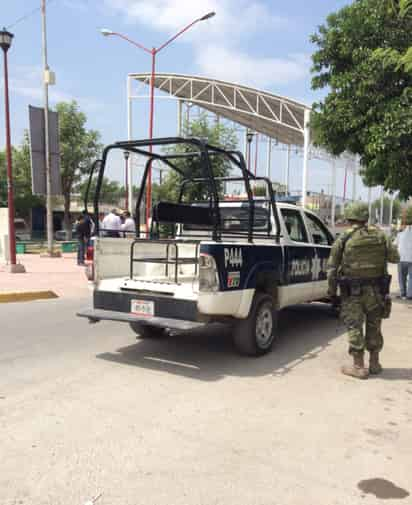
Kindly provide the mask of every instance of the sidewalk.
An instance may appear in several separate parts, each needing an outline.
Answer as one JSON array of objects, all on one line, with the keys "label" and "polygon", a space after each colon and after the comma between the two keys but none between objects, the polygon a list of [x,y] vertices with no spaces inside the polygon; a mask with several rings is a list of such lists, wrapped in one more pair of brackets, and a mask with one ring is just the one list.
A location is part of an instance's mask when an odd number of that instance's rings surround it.
[{"label": "sidewalk", "polygon": [[30,254],[18,255],[17,261],[23,264],[27,273],[19,274],[11,274],[6,271],[5,265],[0,265],[0,294],[5,293],[15,293],[45,291],[52,291],[59,297],[68,297],[73,298],[87,296],[90,294],[84,268],[77,265],[75,253],[65,254],[59,258],[44,258],[37,254]]}]

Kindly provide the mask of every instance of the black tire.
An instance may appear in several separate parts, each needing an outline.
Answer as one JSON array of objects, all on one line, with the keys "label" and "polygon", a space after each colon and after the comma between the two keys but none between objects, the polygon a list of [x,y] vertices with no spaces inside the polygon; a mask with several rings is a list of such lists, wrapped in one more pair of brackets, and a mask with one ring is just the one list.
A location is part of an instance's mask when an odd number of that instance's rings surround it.
[{"label": "black tire", "polygon": [[159,339],[164,337],[166,333],[164,328],[143,324],[136,323],[131,321],[130,325],[131,329],[137,334],[139,338],[146,339]]},{"label": "black tire", "polygon": [[233,338],[236,349],[241,355],[256,356],[261,356],[271,351],[272,347],[277,335],[277,312],[274,306],[272,297],[263,293],[256,293],[252,305],[248,318],[237,322],[234,327],[234,333]]}]

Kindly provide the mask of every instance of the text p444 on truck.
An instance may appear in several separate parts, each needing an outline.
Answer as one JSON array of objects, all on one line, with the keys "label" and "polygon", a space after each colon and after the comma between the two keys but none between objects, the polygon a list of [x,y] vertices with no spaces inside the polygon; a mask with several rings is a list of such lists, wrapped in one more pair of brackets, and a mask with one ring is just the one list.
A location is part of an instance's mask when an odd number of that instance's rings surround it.
[{"label": "text p444 on truck", "polygon": [[[93,277],[94,281],[93,309],[85,309],[77,314],[92,321],[111,320],[128,323],[141,338],[155,338],[170,332],[183,332],[214,322],[230,324],[236,349],[243,354],[256,356],[268,353],[277,337],[277,315],[280,310],[289,305],[318,300],[327,301],[326,265],[334,237],[315,214],[291,204],[276,202],[270,179],[255,176],[247,170],[241,153],[222,149],[197,138],[162,138],[160,139],[118,142],[105,147],[102,158],[94,165],[97,179],[94,200],[94,213],[97,230],[94,247]],[[110,154],[115,150],[126,151],[147,158],[135,209],[136,232],[130,237],[114,238],[109,230],[101,230],[98,223],[100,190]],[[149,226],[145,226],[144,198],[153,161],[176,173],[177,186],[174,201],[156,201],[152,207]],[[225,197],[231,191],[243,196],[228,201]],[[264,188],[263,197],[255,197],[257,185]],[[230,176],[219,178],[222,166]],[[171,152],[170,148],[176,145],[180,148]]]}]

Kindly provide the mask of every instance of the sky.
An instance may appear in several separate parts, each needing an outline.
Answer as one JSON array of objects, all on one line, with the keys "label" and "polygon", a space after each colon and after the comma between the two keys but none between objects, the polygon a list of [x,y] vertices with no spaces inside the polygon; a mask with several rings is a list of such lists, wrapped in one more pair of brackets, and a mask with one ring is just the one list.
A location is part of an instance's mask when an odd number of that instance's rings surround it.
[{"label": "sky", "polygon": [[[102,37],[100,27],[119,32],[148,47],[158,46],[188,23],[208,12],[215,11],[217,16],[196,25],[158,55],[156,71],[200,75],[245,84],[310,104],[322,97],[311,90],[311,55],[314,50],[309,38],[325,20],[326,16],[348,4],[349,0],[290,0],[286,2],[274,0],[50,0],[47,6],[48,59],[50,68],[56,73],[56,85],[50,88],[51,106],[58,101],[76,100],[88,118],[88,127],[101,131],[103,144],[127,138],[126,77],[129,72],[149,72],[151,56],[117,37]],[[42,83],[41,15],[37,9],[41,0],[1,0],[0,23],[14,33],[13,45],[9,52],[10,94],[13,144],[19,143],[28,124],[28,105],[42,106]],[[176,105],[168,100],[158,100],[156,104],[155,136],[167,136],[176,134]],[[316,160],[310,160],[309,190],[328,190],[331,186],[330,166]],[[133,112],[134,132],[137,137],[147,137],[148,122],[147,117],[148,101],[138,101]],[[285,171],[285,152],[274,152],[272,178],[283,183]],[[291,189],[301,189],[301,158],[292,154],[291,171]],[[3,100],[0,104],[0,147],[4,146]],[[338,167],[338,195],[343,185],[343,167]],[[259,161],[259,171],[265,171],[265,157],[263,153]],[[116,166],[111,177],[121,179]]]}]

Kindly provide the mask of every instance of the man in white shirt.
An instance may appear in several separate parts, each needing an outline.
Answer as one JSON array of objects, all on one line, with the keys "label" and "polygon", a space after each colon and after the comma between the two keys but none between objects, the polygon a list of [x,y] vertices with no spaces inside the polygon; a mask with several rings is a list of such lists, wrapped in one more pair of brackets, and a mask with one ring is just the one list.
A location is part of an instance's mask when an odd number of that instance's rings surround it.
[{"label": "man in white shirt", "polygon": [[131,237],[133,232],[134,234],[136,230],[135,220],[134,222],[134,220],[131,216],[130,212],[126,211],[123,214],[124,218],[124,222],[121,226],[121,230],[129,233],[125,233],[126,238],[127,237]]},{"label": "man in white shirt", "polygon": [[398,271],[400,292],[400,296],[402,299],[406,299],[412,300],[412,207],[406,211],[406,226],[404,230],[397,235],[396,244],[398,245],[400,256],[400,262],[398,265]]},{"label": "man in white shirt", "polygon": [[121,220],[117,213],[116,209],[112,209],[104,218],[102,224],[102,230],[105,236],[110,237],[114,237],[116,238],[120,236],[119,233],[121,229]]}]

